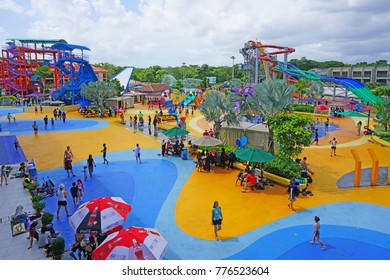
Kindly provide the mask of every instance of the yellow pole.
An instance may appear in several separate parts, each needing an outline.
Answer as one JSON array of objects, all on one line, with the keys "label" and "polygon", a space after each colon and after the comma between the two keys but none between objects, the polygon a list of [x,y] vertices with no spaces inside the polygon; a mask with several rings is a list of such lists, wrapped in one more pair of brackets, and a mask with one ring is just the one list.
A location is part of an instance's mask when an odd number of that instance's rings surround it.
[{"label": "yellow pole", "polygon": [[361,160],[358,154],[356,149],[351,149],[351,152],[353,157],[355,161],[355,165],[354,180],[354,187],[360,187],[361,175]]},{"label": "yellow pole", "polygon": [[379,161],[373,149],[369,148],[368,151],[372,160],[372,170],[371,181],[371,185],[377,185],[378,183],[378,175]]}]

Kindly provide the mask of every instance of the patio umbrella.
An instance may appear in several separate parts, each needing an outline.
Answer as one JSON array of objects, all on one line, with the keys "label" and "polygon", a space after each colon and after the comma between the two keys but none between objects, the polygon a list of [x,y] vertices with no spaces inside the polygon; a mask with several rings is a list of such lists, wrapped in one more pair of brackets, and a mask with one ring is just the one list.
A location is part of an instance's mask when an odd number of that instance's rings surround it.
[{"label": "patio umbrella", "polygon": [[274,157],[273,155],[268,152],[265,151],[257,148],[246,148],[238,150],[235,153],[236,157],[249,162],[265,163],[273,159]]},{"label": "patio umbrella", "polygon": [[206,147],[212,147],[217,146],[222,144],[222,141],[213,137],[209,136],[205,136],[198,138],[192,141],[192,144],[199,146]]},{"label": "patio umbrella", "polygon": [[186,130],[178,127],[174,127],[170,129],[164,131],[163,134],[169,137],[175,137],[189,134],[189,131]]},{"label": "patio umbrella", "polygon": [[315,107],[314,112],[318,111],[320,112],[321,122],[321,126],[322,124],[322,116],[323,112],[329,113],[327,112],[329,112],[329,108],[328,106],[324,104],[319,104],[321,105],[318,105]]},{"label": "patio umbrella", "polygon": [[121,197],[100,197],[99,198],[86,202],[77,209],[69,219],[69,223],[75,232],[90,234],[94,234],[112,232],[121,228],[131,210],[131,206],[125,202]]},{"label": "patio umbrella", "polygon": [[156,229],[136,227],[127,228],[111,234],[93,251],[92,256],[93,260],[161,260],[165,254],[168,244],[168,243]]}]

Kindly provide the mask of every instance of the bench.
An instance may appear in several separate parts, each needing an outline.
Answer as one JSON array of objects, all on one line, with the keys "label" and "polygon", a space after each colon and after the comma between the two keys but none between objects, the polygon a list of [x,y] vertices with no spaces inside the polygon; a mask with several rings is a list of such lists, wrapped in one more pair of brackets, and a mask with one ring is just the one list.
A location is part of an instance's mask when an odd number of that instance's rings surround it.
[{"label": "bench", "polygon": [[[263,177],[268,179],[276,184],[281,186],[286,187],[290,184],[290,179],[286,178],[264,171],[263,173]],[[243,171],[245,170],[246,166],[241,163],[235,163],[234,166],[236,168]],[[306,187],[307,183],[307,179],[301,178],[300,177],[301,182],[300,187],[302,189]]]}]

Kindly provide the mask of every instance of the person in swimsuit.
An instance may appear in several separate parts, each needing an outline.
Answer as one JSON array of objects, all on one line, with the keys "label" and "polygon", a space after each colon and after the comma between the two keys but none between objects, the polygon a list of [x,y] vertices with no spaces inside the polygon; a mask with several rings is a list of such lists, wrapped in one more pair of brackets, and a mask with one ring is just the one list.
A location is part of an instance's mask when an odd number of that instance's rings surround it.
[{"label": "person in swimsuit", "polygon": [[316,240],[319,242],[322,247],[322,250],[325,250],[326,248],[323,242],[321,241],[320,236],[320,222],[319,224],[320,218],[317,216],[315,216],[314,219],[314,229],[312,234],[313,238],[311,242],[309,243],[314,244]]},{"label": "person in swimsuit", "polygon": [[335,137],[330,141],[329,142],[331,145],[331,152],[330,156],[334,155],[335,157],[336,155],[336,149],[337,141]]},{"label": "person in swimsuit", "polygon": [[221,230],[221,226],[223,218],[222,213],[221,207],[219,205],[218,201],[215,201],[213,205],[212,212],[212,220],[211,222],[214,227],[214,231],[216,240],[217,242],[219,239],[218,234],[217,232]]}]

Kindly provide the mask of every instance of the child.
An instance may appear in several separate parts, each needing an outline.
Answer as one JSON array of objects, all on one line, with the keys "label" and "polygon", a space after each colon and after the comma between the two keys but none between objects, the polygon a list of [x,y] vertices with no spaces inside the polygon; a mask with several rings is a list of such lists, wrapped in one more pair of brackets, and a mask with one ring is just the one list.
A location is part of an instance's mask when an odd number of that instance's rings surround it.
[{"label": "child", "polygon": [[85,165],[82,171],[84,175],[84,181],[86,181],[88,177],[87,173],[88,173],[87,165],[86,167]]},{"label": "child", "polygon": [[84,191],[84,186],[81,180],[79,178],[77,181],[76,187],[77,186],[79,193],[79,201],[81,201],[82,200],[82,196]]}]

